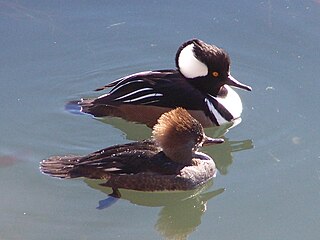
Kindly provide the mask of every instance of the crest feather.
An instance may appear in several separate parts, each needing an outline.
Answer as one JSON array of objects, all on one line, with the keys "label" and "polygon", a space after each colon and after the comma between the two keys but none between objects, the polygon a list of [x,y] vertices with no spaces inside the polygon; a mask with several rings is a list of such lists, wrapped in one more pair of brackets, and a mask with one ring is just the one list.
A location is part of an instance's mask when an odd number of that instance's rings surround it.
[{"label": "crest feather", "polygon": [[173,160],[179,161],[177,158],[177,154],[184,152],[190,154],[195,146],[197,142],[201,142],[203,137],[203,129],[200,123],[195,119],[184,109],[179,107],[166,113],[162,114],[157,123],[153,129],[153,137],[163,150],[166,155]]}]

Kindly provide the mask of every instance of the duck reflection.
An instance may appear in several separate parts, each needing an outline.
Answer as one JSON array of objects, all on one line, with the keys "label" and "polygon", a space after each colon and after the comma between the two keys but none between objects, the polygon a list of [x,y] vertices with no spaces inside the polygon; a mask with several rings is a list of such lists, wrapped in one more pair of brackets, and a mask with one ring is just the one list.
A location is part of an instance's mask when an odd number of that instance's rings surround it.
[{"label": "duck reflection", "polygon": [[[185,239],[200,225],[202,216],[205,212],[207,208],[207,202],[225,191],[221,188],[213,191],[207,191],[213,186],[213,181],[211,180],[197,189],[188,191],[160,192],[142,192],[130,190],[120,189],[121,199],[127,200],[133,204],[141,206],[156,207],[161,207],[158,219],[155,225],[155,229],[164,237],[167,239]],[[85,179],[84,182],[90,187],[100,191],[109,195],[113,193],[111,188],[105,187],[100,184],[104,182],[90,179]]]},{"label": "duck reflection", "polygon": [[230,167],[233,162],[233,158],[232,153],[234,152],[246,150],[253,148],[253,145],[252,140],[248,139],[246,140],[234,141],[230,141],[228,138],[224,137],[224,143],[219,145],[217,145],[213,148],[209,147],[204,147],[202,151],[211,156],[215,157],[214,158],[215,163],[218,170],[221,175],[226,175],[228,172],[228,168]]}]

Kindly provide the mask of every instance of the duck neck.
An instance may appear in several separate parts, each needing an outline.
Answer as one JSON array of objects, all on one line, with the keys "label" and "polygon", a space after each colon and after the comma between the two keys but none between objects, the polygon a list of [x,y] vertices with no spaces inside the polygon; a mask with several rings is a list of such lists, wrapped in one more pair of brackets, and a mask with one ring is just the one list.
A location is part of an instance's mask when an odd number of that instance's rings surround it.
[{"label": "duck neck", "polygon": [[192,79],[188,79],[188,81],[190,84],[201,92],[205,94],[209,93],[211,95],[215,97],[216,97],[219,95],[223,85],[216,84],[212,84],[212,81],[206,77],[198,77],[200,78]]},{"label": "duck neck", "polygon": [[183,165],[192,165],[193,163],[192,158],[193,160],[193,150],[190,148],[181,147],[175,146],[175,147],[163,149],[164,154],[173,161],[179,163]]}]

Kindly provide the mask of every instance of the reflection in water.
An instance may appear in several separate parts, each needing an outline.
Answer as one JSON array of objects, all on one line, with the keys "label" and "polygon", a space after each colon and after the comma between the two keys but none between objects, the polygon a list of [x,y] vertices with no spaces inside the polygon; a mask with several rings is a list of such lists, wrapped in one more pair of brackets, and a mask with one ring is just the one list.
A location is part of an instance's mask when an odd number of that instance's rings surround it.
[{"label": "reflection in water", "polygon": [[[220,189],[208,192],[204,192],[212,186],[213,182],[212,180],[197,189],[189,191],[159,192],[143,192],[121,189],[121,198],[127,200],[136,205],[152,207],[162,207],[159,213],[159,217],[155,226],[156,230],[167,239],[185,239],[200,225],[202,216],[206,210],[206,202],[225,191],[224,189]],[[100,185],[104,181],[98,180],[85,179],[84,181],[91,187],[105,193],[109,194],[112,192],[111,188],[104,187]]]},{"label": "reflection in water", "polygon": [[202,193],[191,198],[189,198],[171,205],[166,206],[161,209],[158,220],[155,226],[156,230],[160,232],[164,236],[168,239],[186,239],[192,232],[196,230],[197,226],[199,226],[201,222],[201,218],[207,208],[207,201],[223,192],[225,189],[220,189],[206,193]]},{"label": "reflection in water", "polygon": [[228,169],[231,164],[232,164],[233,160],[232,152],[241,151],[253,148],[253,145],[252,140],[248,139],[248,140],[235,141],[231,141],[227,138],[224,138],[225,142],[223,144],[217,145],[213,147],[205,147],[203,151],[213,158],[216,164],[217,169],[219,170],[220,174],[225,175],[228,173]]},{"label": "reflection in water", "polygon": [[109,117],[105,118],[94,118],[106,124],[112,125],[114,127],[120,130],[125,134],[126,134],[126,139],[129,140],[137,141],[145,139],[150,138],[152,130],[152,129],[147,127],[143,124],[129,122],[123,119],[115,117]]},{"label": "reflection in water", "polygon": [[[216,145],[212,147],[204,147],[204,151],[214,159],[217,168],[222,175],[226,175],[228,171],[228,167],[232,164],[233,160],[232,152],[233,153],[234,152],[241,151],[253,148],[253,144],[251,139],[242,140],[238,141],[230,141],[228,138],[224,137],[224,141],[226,141],[222,144]],[[208,136],[213,137],[217,137],[222,136],[227,133],[229,129],[235,126],[235,125],[233,125],[227,124],[223,126],[210,128],[205,131]],[[236,124],[236,125],[239,124],[239,122]]]},{"label": "reflection in water", "polygon": [[[165,192],[141,192],[129,190],[120,190],[121,198],[129,201],[134,204],[152,207],[162,207],[159,213],[159,216],[155,228],[161,235],[167,239],[186,239],[200,225],[202,216],[206,210],[207,201],[223,192],[224,188],[213,191],[205,192],[213,184],[212,180],[194,191]],[[224,175],[228,173],[228,168],[233,162],[232,152],[240,151],[253,148],[252,140],[232,141],[224,137],[225,143],[209,147],[204,147],[204,151],[211,156],[212,156],[220,173]],[[152,130],[148,128],[144,125],[131,123],[118,118],[105,118],[97,120],[111,125],[119,129],[125,133],[128,140],[140,140],[150,138]],[[110,206],[118,200],[110,196],[112,189],[100,185],[104,181],[85,179],[84,181],[91,187],[108,194],[108,198],[99,202],[98,209],[102,209]],[[225,135],[229,129],[238,124],[238,123],[226,125],[218,127],[213,127],[205,130],[207,135],[211,137],[220,137]]]},{"label": "reflection in water", "polygon": [[1,155],[0,158],[0,168],[5,167],[11,166],[19,162],[21,161],[15,156],[13,154],[12,156],[10,155]]},{"label": "reflection in water", "polygon": [[[17,152],[13,152],[4,154],[1,153],[0,157],[0,168],[9,167],[14,165],[20,163],[27,161],[30,159],[31,153],[30,151],[15,151]],[[1,152],[1,149],[0,151]]]}]

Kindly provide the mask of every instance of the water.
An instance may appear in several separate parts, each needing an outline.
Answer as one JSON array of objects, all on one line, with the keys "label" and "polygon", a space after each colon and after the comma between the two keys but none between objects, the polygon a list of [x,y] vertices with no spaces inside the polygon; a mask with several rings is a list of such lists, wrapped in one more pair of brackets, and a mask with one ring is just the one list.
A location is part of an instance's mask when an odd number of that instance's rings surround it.
[{"label": "water", "polygon": [[[318,204],[320,199],[319,104],[319,41],[320,1],[203,1],[199,2],[191,1],[113,1],[0,1],[0,86],[1,90],[0,139],[0,239],[106,239],[152,239],[173,238],[206,239],[210,238],[227,239],[318,239],[320,217]],[[96,210],[99,201],[105,199],[110,190],[101,188],[96,181],[82,180],[57,180],[41,174],[38,169],[39,161],[51,155],[71,153],[85,154],[104,147],[150,136],[150,129],[116,120],[96,121],[89,117],[70,114],[64,110],[65,101],[96,95],[92,90],[122,76],[144,70],[174,67],[174,55],[181,42],[196,37],[224,48],[230,53],[232,61],[232,75],[254,88],[252,92],[238,91],[244,103],[242,123],[225,134],[226,145],[203,149],[209,154],[214,156],[220,172],[214,181],[194,192],[152,194],[123,191],[123,198],[105,210]],[[208,135],[219,135],[219,129],[207,129]]]}]

